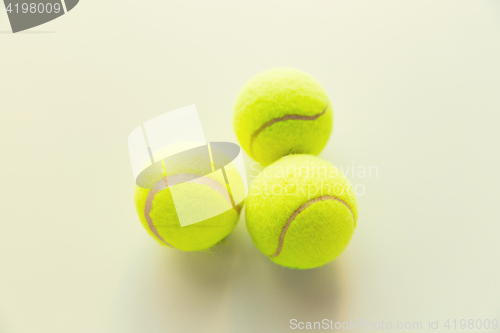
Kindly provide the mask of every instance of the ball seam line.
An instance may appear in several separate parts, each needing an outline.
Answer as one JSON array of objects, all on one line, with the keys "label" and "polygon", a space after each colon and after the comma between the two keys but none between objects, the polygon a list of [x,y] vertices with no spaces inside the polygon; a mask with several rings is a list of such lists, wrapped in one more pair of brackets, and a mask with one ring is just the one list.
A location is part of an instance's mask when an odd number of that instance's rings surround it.
[{"label": "ball seam line", "polygon": [[324,114],[325,114],[329,106],[328,102],[322,112],[311,116],[307,116],[296,114],[287,115],[280,118],[276,118],[269,121],[265,123],[258,129],[252,134],[250,142],[250,151],[253,156],[253,145],[254,141],[256,138],[262,131],[276,123],[283,121],[292,120],[315,120]]},{"label": "ball seam line", "polygon": [[[175,249],[177,248],[165,241],[158,231],[152,220],[150,213],[152,211],[154,198],[157,194],[166,188],[171,187],[179,183],[185,182],[188,183],[195,183],[199,185],[204,185],[208,186],[223,196],[226,201],[231,205],[231,199],[227,197],[226,193],[224,193],[222,185],[211,178],[193,174],[178,174],[164,178],[156,183],[154,187],[148,193],[145,203],[144,214],[150,229],[158,239],[168,246],[169,246]],[[236,209],[234,205],[231,208]]]},{"label": "ball seam line", "polygon": [[175,250],[175,247],[170,244],[163,239],[154,225],[154,224],[149,214],[151,212],[152,208],[153,202],[155,195],[161,191],[161,189],[153,189],[149,191],[146,201],[144,211],[145,217],[148,223],[148,225],[150,229],[155,235],[158,239],[168,246],[174,248]]},{"label": "ball seam line", "polygon": [[333,200],[337,201],[341,203],[348,208],[352,215],[354,221],[354,214],[350,206],[346,202],[339,198],[330,195],[327,195],[312,199],[303,204],[297,209],[293,213],[287,221],[283,227],[280,235],[279,242],[278,246],[275,252],[268,257],[277,257],[281,253],[283,246],[285,236],[287,231],[291,224],[299,214],[313,204],[322,201],[329,200]]}]

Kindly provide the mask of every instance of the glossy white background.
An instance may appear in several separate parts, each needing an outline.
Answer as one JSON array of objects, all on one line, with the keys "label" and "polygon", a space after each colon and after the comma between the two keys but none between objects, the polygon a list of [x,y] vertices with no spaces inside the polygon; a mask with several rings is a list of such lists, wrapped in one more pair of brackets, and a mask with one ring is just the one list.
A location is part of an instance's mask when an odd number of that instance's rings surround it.
[{"label": "glossy white background", "polygon": [[[178,1],[84,0],[68,15],[24,33],[10,35],[6,12],[0,12],[0,282],[0,333],[53,332],[288,332],[290,318],[303,321],[360,319],[397,322],[438,320],[441,326],[446,319],[500,319],[499,167],[500,75],[500,3],[496,1],[383,1],[248,1]],[[207,253],[181,253],[159,246],[141,227],[132,202],[133,182],[126,137],[138,125],[166,111],[195,103],[209,141],[237,141],[232,129],[232,107],[240,86],[252,75],[277,65],[301,68],[320,80],[331,99],[336,114],[333,134],[321,157],[343,168],[377,166],[378,177],[363,178],[347,173],[353,184],[362,184],[366,191],[359,198],[359,225],[348,249],[333,263],[311,271],[293,271],[273,264],[254,247],[246,231],[244,217],[228,240]],[[246,163],[250,180],[258,171],[247,156]]]}]

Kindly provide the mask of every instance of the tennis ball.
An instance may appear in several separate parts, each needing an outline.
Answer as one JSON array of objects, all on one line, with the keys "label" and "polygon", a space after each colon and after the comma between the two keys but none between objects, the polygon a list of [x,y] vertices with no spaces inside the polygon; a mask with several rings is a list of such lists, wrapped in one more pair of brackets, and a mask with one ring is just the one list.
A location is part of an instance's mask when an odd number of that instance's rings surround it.
[{"label": "tennis ball", "polygon": [[237,97],[234,110],[233,126],[239,141],[244,150],[255,160],[265,166],[288,154],[319,154],[326,144],[332,131],[333,121],[333,114],[332,107],[325,92],[319,83],[309,75],[299,70],[286,68],[278,68],[262,72],[249,80],[244,86]]},{"label": "tennis ball", "polygon": [[[178,158],[165,162],[162,175],[158,181],[157,169],[151,168],[149,173],[141,175],[143,184],[156,179],[153,188],[145,188],[135,185],[134,200],[140,221],[149,234],[155,238],[162,245],[185,251],[198,251],[206,249],[218,243],[233,231],[238,221],[243,202],[238,205],[234,204],[233,196],[243,188],[243,183],[234,164],[228,163],[224,168],[226,178],[220,169],[213,173],[209,163],[201,156],[181,154]],[[208,212],[215,212],[214,216],[200,222],[181,227],[179,216],[198,220]],[[159,161],[179,151],[170,147],[154,154],[154,160]],[[225,178],[231,179],[232,187],[228,189]],[[181,149],[185,149],[189,146],[183,145]]]},{"label": "tennis ball", "polygon": [[351,185],[338,169],[329,163],[317,157],[309,155],[289,155],[270,165],[253,181],[247,197],[245,211],[247,228],[252,239],[257,248],[274,262],[283,266],[299,269],[307,269],[321,266],[333,260],[345,250],[355,230],[358,213],[356,199]]}]

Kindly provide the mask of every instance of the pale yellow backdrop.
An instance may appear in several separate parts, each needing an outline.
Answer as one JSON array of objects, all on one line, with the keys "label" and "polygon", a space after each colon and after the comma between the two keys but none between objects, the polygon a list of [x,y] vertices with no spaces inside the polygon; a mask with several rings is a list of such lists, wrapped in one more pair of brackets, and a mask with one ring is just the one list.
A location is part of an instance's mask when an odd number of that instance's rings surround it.
[{"label": "pale yellow backdrop", "polygon": [[[0,11],[0,326],[1,333],[131,332],[288,332],[291,318],[303,322],[327,319],[340,322],[361,319],[377,322],[439,322],[441,329],[446,319],[500,319],[499,167],[500,75],[500,3],[496,1],[260,1],[179,1],[83,0],[69,14],[27,32],[11,35],[5,11]],[[212,141],[237,141],[232,129],[232,106],[240,86],[252,75],[275,66],[297,67],[310,73],[323,84],[335,108],[334,134],[320,156],[343,168],[360,193],[358,228],[348,249],[332,264],[311,271],[292,271],[273,264],[254,247],[246,231],[244,217],[228,240],[208,253],[182,253],[160,247],[141,227],[132,202],[133,180],[128,154],[127,135],[139,124],[166,111],[196,103],[207,138]],[[259,170],[245,157],[249,179]]]}]

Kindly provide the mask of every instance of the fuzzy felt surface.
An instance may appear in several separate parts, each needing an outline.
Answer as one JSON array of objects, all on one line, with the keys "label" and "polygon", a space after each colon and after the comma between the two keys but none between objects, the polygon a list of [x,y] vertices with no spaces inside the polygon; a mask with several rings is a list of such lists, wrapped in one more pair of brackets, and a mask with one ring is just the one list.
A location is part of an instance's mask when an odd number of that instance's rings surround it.
[{"label": "fuzzy felt surface", "polygon": [[352,187],[341,171],[329,163],[317,157],[309,155],[291,155],[283,158],[269,166],[253,181],[248,194],[245,207],[247,229],[255,245],[274,262],[290,268],[306,269],[321,266],[335,259],[348,245],[356,227],[358,212],[357,203]]},{"label": "fuzzy felt surface", "polygon": [[[152,209],[149,214],[159,235],[170,245],[178,249],[185,251],[199,251],[207,249],[219,242],[233,231],[239,219],[239,209],[232,209],[226,200],[218,193],[206,185],[201,185],[190,183],[182,183],[174,186],[182,186],[188,189],[192,196],[185,199],[191,202],[191,209],[196,210],[202,210],[205,205],[217,206],[221,210],[225,210],[225,212],[219,215],[195,224],[181,227],[172,197],[171,193],[169,188],[163,189],[156,194],[153,201]],[[134,199],[138,215],[142,224],[149,234],[153,237],[161,244],[167,246],[153,232],[149,226],[145,214],[145,206],[148,193],[154,190],[144,189],[136,186],[134,194]],[[210,197],[210,203],[206,200]]]},{"label": "fuzzy felt surface", "polygon": [[[233,209],[229,198],[221,194],[221,188],[226,191],[226,185],[222,172],[212,172],[208,155],[193,155],[181,156],[166,163],[164,168],[154,168],[142,175],[145,183],[164,185],[158,189],[151,189],[135,186],[134,195],[134,201],[140,221],[149,234],[157,240],[161,245],[170,246],[183,251],[199,251],[207,249],[218,243],[233,231],[238,221],[243,201]],[[231,185],[232,195],[242,197],[243,183],[234,164],[230,163],[224,166]],[[224,211],[224,213],[194,224],[181,227],[178,216],[189,214],[194,217],[205,210]],[[167,157],[197,146],[197,143],[183,143],[164,148],[154,154],[155,161],[159,161]],[[171,191],[178,193],[185,193],[186,199],[179,198],[175,206]],[[195,180],[201,183],[188,182],[185,180],[202,175],[204,176]],[[219,159],[225,158],[219,152],[213,151],[213,155]],[[170,181],[168,189],[162,182],[164,176]],[[148,197],[152,198],[150,210],[146,209]],[[173,181],[177,178],[186,178],[178,183]],[[148,219],[152,222],[153,227],[150,226]]]},{"label": "fuzzy felt surface", "polygon": [[234,129],[241,145],[252,158],[266,166],[289,153],[317,154],[323,149],[327,142],[331,133],[333,125],[333,111],[326,93],[318,82],[306,73],[298,70],[287,68],[278,68],[262,72],[249,80],[241,90],[235,104],[233,123]]}]

